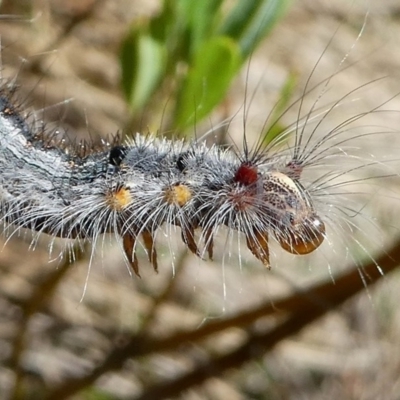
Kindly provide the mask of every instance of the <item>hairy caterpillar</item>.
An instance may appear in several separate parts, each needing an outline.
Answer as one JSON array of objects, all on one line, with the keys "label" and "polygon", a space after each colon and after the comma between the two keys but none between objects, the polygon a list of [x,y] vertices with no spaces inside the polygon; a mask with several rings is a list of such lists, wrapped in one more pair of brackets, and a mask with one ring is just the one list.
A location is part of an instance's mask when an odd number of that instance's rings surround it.
[{"label": "hairy caterpillar", "polygon": [[[313,165],[330,157],[338,150],[329,145],[328,153],[325,144],[333,138],[344,146],[349,139],[345,136],[347,123],[334,128],[313,145],[306,143],[302,149],[302,128],[298,126],[299,136],[292,150],[274,153],[272,149],[258,149],[241,154],[216,146],[208,147],[203,143],[187,143],[138,135],[133,140],[122,143],[105,144],[103,149],[92,151],[71,146],[27,122],[13,103],[13,93],[4,86],[0,95],[1,193],[1,214],[5,223],[58,237],[72,239],[86,239],[95,242],[100,234],[112,232],[122,237],[125,253],[135,273],[139,275],[138,259],[135,253],[137,237],[141,236],[155,271],[158,267],[154,238],[159,227],[164,224],[175,225],[181,228],[183,241],[191,251],[201,257],[205,251],[212,257],[214,236],[222,225],[244,234],[248,248],[265,265],[269,267],[268,235],[273,234],[283,249],[295,254],[307,254],[319,247],[325,237],[325,225],[315,208],[311,192],[320,193],[326,181],[316,181],[307,186],[302,185],[302,170],[309,164]],[[206,250],[200,251],[194,237],[196,227],[203,231],[200,238]]]},{"label": "hairy caterpillar", "polygon": [[[2,216],[5,223],[58,237],[96,242],[100,234],[113,232],[122,239],[122,246],[135,274],[140,272],[135,252],[137,240],[140,236],[154,268],[158,268],[155,240],[157,229],[164,224],[181,228],[183,241],[192,252],[200,256],[213,255],[213,238],[222,226],[227,226],[229,230],[243,233],[249,250],[268,267],[269,261],[268,235],[275,237],[282,248],[294,254],[307,254],[318,248],[325,238],[325,222],[331,223],[337,216],[327,215],[315,202],[318,197],[329,196],[329,189],[335,186],[334,181],[357,169],[352,165],[347,170],[325,172],[323,177],[307,181],[303,180],[303,169],[324,164],[336,156],[348,158],[345,147],[353,138],[347,132],[347,127],[357,120],[374,111],[374,107],[330,129],[319,138],[316,134],[328,114],[347,101],[348,95],[322,109],[317,117],[313,116],[317,101],[310,112],[300,116],[295,129],[296,141],[281,144],[287,139],[284,135],[268,147],[257,145],[252,149],[245,148],[244,152],[193,142],[170,141],[139,135],[127,143],[116,140],[92,151],[81,145],[73,146],[46,131],[40,121],[26,122],[11,88],[4,82],[1,97],[2,141]],[[314,131],[307,137],[305,126],[317,118],[317,125]],[[196,228],[201,232],[199,240],[195,240]]]},{"label": "hairy caterpillar", "polygon": [[315,212],[310,195],[300,184],[301,170],[310,155],[303,155],[297,151],[288,163],[258,151],[237,155],[230,150],[193,143],[193,145],[141,136],[126,144],[107,145],[104,150],[81,155],[75,150],[47,137],[43,132],[35,132],[12,104],[11,93],[3,89],[0,98],[0,134],[2,181],[1,213],[5,222],[61,238],[81,238],[96,241],[98,234],[113,232],[122,237],[124,250],[136,274],[140,274],[135,253],[136,238],[141,235],[154,269],[158,269],[154,238],[156,230],[164,223],[178,225],[182,230],[182,239],[193,253],[201,255],[194,238],[194,230],[201,227],[208,254],[212,257],[214,235],[221,225],[244,233],[249,248],[258,259],[269,267],[268,233],[272,232],[285,250],[297,254],[306,254],[318,247],[323,240],[325,232],[324,224]]}]

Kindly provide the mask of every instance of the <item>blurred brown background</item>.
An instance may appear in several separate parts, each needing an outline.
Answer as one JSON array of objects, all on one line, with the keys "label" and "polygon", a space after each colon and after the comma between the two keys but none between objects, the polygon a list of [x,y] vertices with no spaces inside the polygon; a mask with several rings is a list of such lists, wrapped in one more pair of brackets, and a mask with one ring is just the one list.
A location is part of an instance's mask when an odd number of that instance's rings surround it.
[{"label": "blurred brown background", "polygon": [[[146,390],[154,384],[174,379],[202,363],[212,369],[206,359],[229,351],[242,343],[250,330],[272,326],[280,317],[258,319],[252,327],[237,324],[197,343],[172,341],[165,351],[126,359],[117,350],[136,337],[166,337],[178,330],[197,331],[210,322],[223,321],[238,313],[245,313],[264,303],[273,305],[276,298],[293,293],[321,280],[334,280],[335,274],[357,261],[372,257],[386,248],[397,234],[395,182],[389,181],[390,189],[366,206],[367,223],[364,232],[355,232],[360,241],[366,238],[373,244],[368,250],[350,248],[338,229],[316,255],[299,259],[274,250],[272,271],[267,271],[248,254],[242,242],[240,257],[233,245],[232,258],[224,258],[218,247],[215,262],[205,262],[188,255],[172,240],[160,244],[160,274],[154,273],[142,254],[141,280],[130,276],[118,248],[109,239],[93,256],[90,249],[70,267],[59,255],[63,247],[62,241],[49,253],[48,240],[43,236],[33,253],[29,233],[10,239],[0,252],[0,397],[18,399],[67,398],[68,389],[79,382],[81,391],[74,391],[74,399],[115,399],[162,398],[155,394],[145,397]],[[10,16],[0,20],[2,55],[2,76],[18,82],[22,101],[48,124],[49,129],[60,126],[71,136],[82,138],[105,136],[125,128],[129,120],[128,110],[119,88],[120,70],[118,59],[119,46],[131,23],[157,11],[158,1],[100,0],[44,0],[22,1],[10,0],[1,2],[0,13]],[[255,346],[245,364],[187,389],[177,399],[400,399],[400,327],[398,273],[391,273],[380,283],[301,331],[298,335],[286,338],[266,354]],[[400,6],[397,1],[363,2],[302,0],[294,2],[288,13],[250,61],[232,89],[230,96],[208,127],[227,115],[233,116],[243,102],[245,93],[256,93],[248,117],[249,132],[257,135],[290,70],[299,74],[299,93],[316,65],[311,81],[319,82],[337,71],[344,56],[348,53],[355,64],[336,76],[330,84],[327,96],[339,97],[356,87],[386,75],[392,78],[382,81],[366,94],[361,93],[360,107],[368,109],[389,99],[397,93],[400,67]],[[395,130],[393,139],[369,143],[365,151],[383,159],[399,154]],[[159,131],[163,116],[145,111],[137,131]],[[400,124],[400,115],[393,113],[373,116],[369,126],[397,128]],[[242,120],[239,116],[230,128],[231,137],[240,144]],[[297,118],[295,109],[284,118],[287,125]],[[368,9],[369,13],[364,33],[356,42]],[[400,101],[394,98],[389,107],[400,111]],[[305,101],[307,107],[318,97],[318,93]],[[332,119],[333,126],[344,119]]]}]

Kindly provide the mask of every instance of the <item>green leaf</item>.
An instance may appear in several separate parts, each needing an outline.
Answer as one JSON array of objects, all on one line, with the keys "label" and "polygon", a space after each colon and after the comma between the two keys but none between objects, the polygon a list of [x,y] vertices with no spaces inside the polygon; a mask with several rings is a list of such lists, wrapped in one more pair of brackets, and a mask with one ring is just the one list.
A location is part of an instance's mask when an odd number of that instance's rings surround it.
[{"label": "green leaf", "polygon": [[179,91],[177,106],[175,114],[175,127],[179,129],[185,128],[206,116],[224,97],[234,76],[238,71],[242,62],[239,48],[236,42],[226,37],[216,37],[208,40],[201,46],[196,54],[192,65]]},{"label": "green leaf", "polygon": [[176,18],[175,3],[170,0],[164,0],[162,9],[159,13],[151,18],[149,22],[149,34],[156,40],[163,43],[166,43],[171,35],[172,31],[172,25],[175,25],[177,23]]},{"label": "green leaf", "polygon": [[227,16],[221,26],[219,30],[219,34],[228,36],[238,40],[244,33],[256,12],[258,7],[260,3],[260,0],[251,0],[241,1],[239,0],[236,5]]},{"label": "green leaf", "polygon": [[187,19],[182,16],[181,3],[182,0],[164,0],[161,12],[150,20],[149,29],[151,36],[164,45],[168,56],[167,65],[167,69],[173,69],[176,64],[181,60],[187,59],[189,51],[188,39],[187,37],[188,23]]},{"label": "green leaf", "polygon": [[214,34],[215,30],[220,18],[221,5],[224,0],[204,0],[200,1],[186,0],[175,0],[178,5],[178,18],[179,18],[187,22],[187,40],[189,48],[188,54],[191,55],[195,54],[201,45],[203,43]]},{"label": "green leaf", "polygon": [[243,56],[246,58],[253,52],[260,41],[263,38],[269,33],[277,22],[283,15],[288,7],[290,0],[247,0],[245,1],[239,0],[236,6],[227,17],[220,30],[220,34],[229,36],[239,41]]},{"label": "green leaf", "polygon": [[144,106],[148,101],[150,97],[158,86],[164,75],[166,54],[164,46],[158,41],[142,30],[133,30],[126,38],[122,46],[121,55],[122,77],[122,87],[131,110],[134,111]]}]

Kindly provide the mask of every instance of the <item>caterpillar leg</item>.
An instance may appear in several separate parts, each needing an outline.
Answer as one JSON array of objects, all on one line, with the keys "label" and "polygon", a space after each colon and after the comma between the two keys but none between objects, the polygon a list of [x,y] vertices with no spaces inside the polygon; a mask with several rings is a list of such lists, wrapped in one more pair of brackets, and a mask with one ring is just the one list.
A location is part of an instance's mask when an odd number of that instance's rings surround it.
[{"label": "caterpillar leg", "polygon": [[154,239],[151,232],[149,231],[143,231],[142,234],[143,242],[148,254],[149,261],[153,264],[154,271],[158,273],[158,269],[157,254],[154,242]]},{"label": "caterpillar leg", "polygon": [[182,232],[181,234],[182,240],[192,253],[193,253],[200,258],[201,258],[201,256],[194,238],[194,228],[190,226],[185,226],[187,227],[181,227]]},{"label": "caterpillar leg", "polygon": [[131,267],[136,276],[141,277],[139,271],[139,266],[137,257],[135,253],[136,240],[136,236],[133,235],[129,233],[128,233],[123,236],[123,245],[124,251],[127,257]]},{"label": "caterpillar leg", "polygon": [[247,245],[252,254],[264,264],[264,266],[270,269],[269,253],[268,238],[268,232],[261,232],[256,229],[248,236],[246,236]]},{"label": "caterpillar leg", "polygon": [[213,230],[211,229],[206,229],[204,235],[205,249],[207,252],[210,260],[214,259],[213,258],[213,249],[214,245],[213,236]]}]

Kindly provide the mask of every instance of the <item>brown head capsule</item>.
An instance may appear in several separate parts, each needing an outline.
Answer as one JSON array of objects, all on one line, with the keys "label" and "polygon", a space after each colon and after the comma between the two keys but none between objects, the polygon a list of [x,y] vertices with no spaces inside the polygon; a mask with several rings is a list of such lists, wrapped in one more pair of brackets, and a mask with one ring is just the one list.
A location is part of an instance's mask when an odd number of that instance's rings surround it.
[{"label": "brown head capsule", "polygon": [[277,235],[277,239],[283,249],[293,254],[302,255],[310,253],[320,246],[324,239],[325,235],[325,226],[320,217],[314,214],[304,220],[297,222],[287,229],[286,233]]},{"label": "brown head capsule", "polygon": [[307,193],[301,185],[287,175],[277,172],[270,174],[264,183],[264,189],[266,193],[266,201],[269,202],[273,211],[274,219],[273,229],[276,238],[283,249],[293,254],[302,255],[310,253],[320,246],[325,237],[325,226],[322,220],[315,212],[312,206],[311,201]]}]

